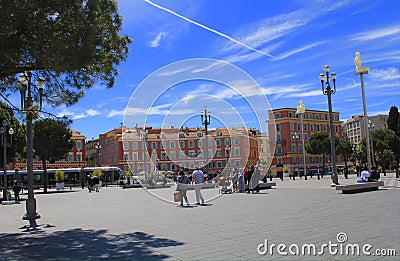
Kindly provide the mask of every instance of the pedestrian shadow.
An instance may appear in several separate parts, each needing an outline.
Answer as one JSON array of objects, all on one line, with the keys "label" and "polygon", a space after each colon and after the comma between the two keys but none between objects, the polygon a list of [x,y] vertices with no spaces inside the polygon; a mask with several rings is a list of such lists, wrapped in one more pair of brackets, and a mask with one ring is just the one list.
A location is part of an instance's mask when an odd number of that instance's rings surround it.
[{"label": "pedestrian shadow", "polygon": [[142,232],[138,232],[115,235],[108,234],[106,230],[87,230],[78,228],[64,231],[57,231],[49,233],[41,232],[43,233],[0,233],[0,258],[6,260],[64,260],[66,259],[79,260],[157,260],[170,258],[171,257],[160,252],[159,248],[183,245],[184,243],[165,238],[157,237],[153,235]]}]

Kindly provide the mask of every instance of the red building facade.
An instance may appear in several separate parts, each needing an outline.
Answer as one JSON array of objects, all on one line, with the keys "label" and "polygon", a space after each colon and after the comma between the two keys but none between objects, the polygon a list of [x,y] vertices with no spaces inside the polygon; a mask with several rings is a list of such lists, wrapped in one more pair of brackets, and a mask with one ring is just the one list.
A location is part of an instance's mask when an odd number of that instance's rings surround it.
[{"label": "red building facade", "polygon": [[[267,120],[269,133],[275,133],[274,137],[269,137],[271,149],[275,144],[275,152],[271,167],[272,175],[280,176],[286,168],[289,174],[293,174],[299,171],[303,173],[305,164],[307,169],[307,173],[310,174],[322,171],[323,163],[322,155],[311,155],[306,153],[306,159],[304,165],[302,152],[303,152],[301,136],[300,119],[296,113],[296,109],[292,108],[282,108],[269,110],[269,118],[274,120]],[[329,135],[329,113],[325,111],[310,110],[306,110],[303,118],[304,140],[306,145],[310,136],[317,132],[327,132]],[[342,125],[339,119],[339,113],[333,112],[334,135],[338,137],[342,137]],[[330,166],[330,157],[326,156],[326,166]],[[343,163],[341,157],[337,156],[336,163]],[[299,137],[297,140],[295,136]]]}]

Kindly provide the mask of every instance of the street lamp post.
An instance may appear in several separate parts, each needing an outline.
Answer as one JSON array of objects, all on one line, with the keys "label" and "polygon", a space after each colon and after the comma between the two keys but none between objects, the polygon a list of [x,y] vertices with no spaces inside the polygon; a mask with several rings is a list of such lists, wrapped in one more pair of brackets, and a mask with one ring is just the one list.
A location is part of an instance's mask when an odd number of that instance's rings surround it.
[{"label": "street lamp post", "polygon": [[360,53],[356,51],[354,61],[356,68],[356,75],[360,75],[361,87],[362,97],[363,107],[364,117],[363,117],[365,133],[366,143],[367,154],[368,170],[370,174],[371,172],[371,161],[370,142],[370,138],[368,132],[368,119],[366,105],[366,100],[364,84],[364,80],[363,76],[364,74],[368,74],[370,72],[370,68],[362,66],[362,62],[360,58]]},{"label": "street lamp post", "polygon": [[[299,150],[298,144],[299,136],[297,132],[295,132],[292,136],[292,137],[296,142],[296,164],[294,166],[295,168],[297,164],[297,173],[299,173],[299,157],[298,148]],[[295,180],[295,172],[293,175],[293,180]]]},{"label": "street lamp post", "polygon": [[97,155],[96,160],[97,158],[96,162],[96,166],[99,167],[100,165],[100,151],[102,147],[98,141],[95,146],[96,151]]},{"label": "street lamp post", "polygon": [[[33,183],[33,135],[32,126],[33,120],[35,113],[33,106],[32,85],[32,72],[28,71],[25,75],[25,73],[20,76],[18,82],[20,90],[21,96],[21,108],[26,114],[26,128],[27,150],[27,163],[28,185],[28,198],[26,201],[26,213],[23,217],[24,220],[29,220],[31,227],[36,227],[36,219],[39,219],[41,217],[36,211],[36,199],[34,198]],[[45,80],[41,77],[37,77],[36,86],[39,87],[39,109],[41,111],[42,103],[43,88],[45,84]]]},{"label": "street lamp post", "polygon": [[[327,95],[328,102],[329,116],[330,139],[331,162],[332,164],[332,172],[331,179],[332,177],[332,182],[337,185],[339,184],[338,179],[336,164],[335,140],[334,137],[334,127],[333,123],[332,106],[331,95],[335,93],[336,91],[336,73],[332,72],[331,76],[333,83],[333,89],[331,88],[329,78],[329,67],[330,66],[326,65],[324,66],[325,76],[322,72],[319,77],[321,82],[322,87],[322,91],[324,95]],[[325,83],[325,90],[324,87],[324,81]]]},{"label": "street lamp post", "polygon": [[205,154],[206,170],[207,174],[209,174],[208,171],[208,134],[208,126],[210,123],[210,117],[211,112],[209,111],[207,111],[207,107],[205,104],[204,109],[204,111],[201,111],[200,114],[202,123],[205,127]]},{"label": "street lamp post", "polygon": [[8,145],[6,134],[7,121],[3,119],[2,126],[0,129],[1,139],[1,144],[3,147],[3,169],[4,173],[3,190],[3,201],[7,201],[8,182],[7,175],[7,148],[12,146],[12,136],[14,133],[13,127],[8,130],[8,134],[10,135],[10,142]]},{"label": "street lamp post", "polygon": [[296,115],[297,113],[300,117],[301,138],[302,142],[302,147],[303,161],[304,175],[306,181],[307,179],[306,163],[305,148],[304,132],[303,121],[303,117],[305,113],[306,108],[302,101],[300,100],[299,104],[297,107]]}]

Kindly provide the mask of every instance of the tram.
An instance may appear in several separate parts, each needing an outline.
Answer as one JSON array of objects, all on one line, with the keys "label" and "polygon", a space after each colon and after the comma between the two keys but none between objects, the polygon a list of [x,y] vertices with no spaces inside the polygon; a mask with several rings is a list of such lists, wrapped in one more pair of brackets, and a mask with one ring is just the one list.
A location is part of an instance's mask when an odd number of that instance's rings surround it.
[{"label": "tram", "polygon": [[[124,173],[120,168],[116,167],[85,167],[83,169],[85,176],[85,182],[87,175],[91,175],[95,169],[99,169],[102,173],[102,175],[100,179],[103,183],[103,185],[117,185],[121,179],[124,179]],[[80,176],[81,168],[59,168],[61,169],[47,169],[47,176],[48,180],[47,184],[50,186],[55,186],[55,172],[58,170],[64,171],[64,180],[65,186],[80,186]],[[8,186],[12,185],[13,180],[17,180],[25,186],[28,184],[28,179],[27,170],[7,170],[7,176]],[[33,182],[35,187],[43,187],[44,181],[44,170],[33,170]],[[3,187],[4,177],[4,171],[0,171],[0,183]]]}]

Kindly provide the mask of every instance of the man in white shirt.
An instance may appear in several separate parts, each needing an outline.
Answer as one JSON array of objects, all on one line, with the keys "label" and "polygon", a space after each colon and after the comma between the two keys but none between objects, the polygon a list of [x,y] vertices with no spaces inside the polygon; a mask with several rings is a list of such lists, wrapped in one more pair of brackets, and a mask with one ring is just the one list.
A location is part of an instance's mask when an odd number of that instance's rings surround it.
[{"label": "man in white shirt", "polygon": [[201,171],[199,167],[196,167],[196,169],[192,174],[192,184],[194,188],[196,196],[196,204],[199,205],[200,205],[200,199],[202,204],[203,202],[204,204],[204,199],[201,193],[202,183],[203,185],[204,179],[204,175],[202,171]]}]

